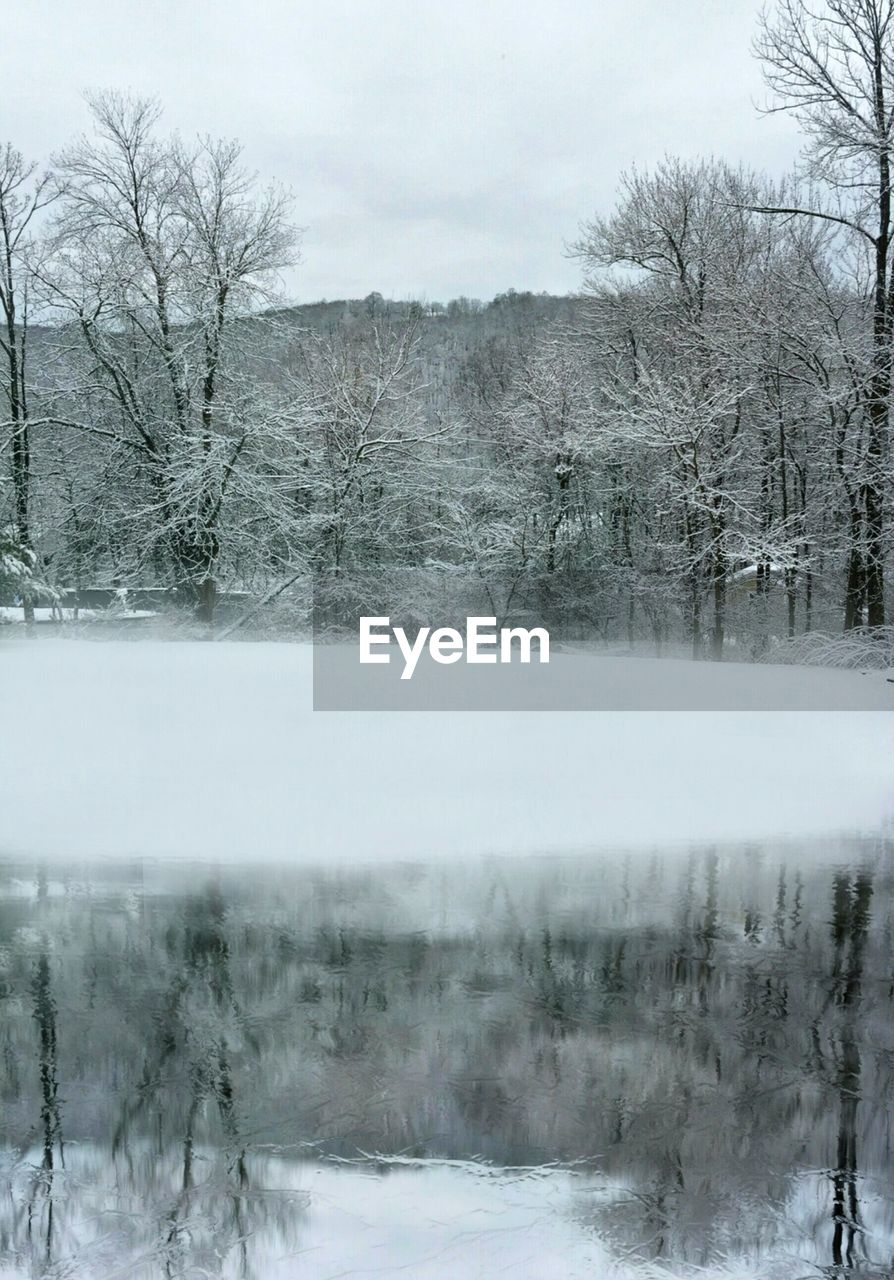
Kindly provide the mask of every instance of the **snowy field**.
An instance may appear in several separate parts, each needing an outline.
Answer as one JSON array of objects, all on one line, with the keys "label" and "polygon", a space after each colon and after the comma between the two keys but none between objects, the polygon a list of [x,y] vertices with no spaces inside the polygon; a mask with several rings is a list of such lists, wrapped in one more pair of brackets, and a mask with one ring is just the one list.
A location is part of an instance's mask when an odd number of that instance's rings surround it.
[{"label": "snowy field", "polygon": [[0,797],[4,852],[72,857],[129,855],[358,861],[544,851],[874,828],[894,811],[894,718],[884,709],[894,703],[894,687],[883,672],[850,672],[570,657],[566,663],[609,663],[615,679],[649,679],[657,695],[663,680],[672,707],[681,680],[730,681],[746,706],[767,706],[767,681],[807,679],[856,698],[863,710],[802,712],[413,713],[314,713],[311,708],[311,652],[308,645],[125,641],[91,642],[42,639],[0,642],[0,697],[4,726],[0,752]]}]

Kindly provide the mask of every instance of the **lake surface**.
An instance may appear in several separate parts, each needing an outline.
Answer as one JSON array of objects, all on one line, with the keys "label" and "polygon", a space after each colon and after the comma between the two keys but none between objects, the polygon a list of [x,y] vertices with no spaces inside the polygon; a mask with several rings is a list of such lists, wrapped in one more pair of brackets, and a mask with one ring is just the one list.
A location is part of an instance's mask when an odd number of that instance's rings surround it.
[{"label": "lake surface", "polygon": [[894,1249],[894,893],[894,842],[881,838],[670,849],[641,854],[313,869],[0,863],[0,1163],[0,1277],[420,1277],[525,1275],[526,1280],[641,1274],[807,1277],[890,1276]]}]

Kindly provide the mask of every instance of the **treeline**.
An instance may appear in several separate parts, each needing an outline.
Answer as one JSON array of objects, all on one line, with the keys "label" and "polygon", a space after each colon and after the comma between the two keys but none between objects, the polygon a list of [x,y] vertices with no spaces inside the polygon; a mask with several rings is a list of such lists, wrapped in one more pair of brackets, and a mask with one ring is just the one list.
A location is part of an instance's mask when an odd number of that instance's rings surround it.
[{"label": "treeline", "polygon": [[889,434],[893,282],[889,177],[894,110],[892,0],[839,0],[831,17],[813,17],[799,0],[785,0],[762,27],[758,47],[776,105],[799,115],[809,140],[803,170],[780,182],[720,161],[667,161],[623,178],[615,211],[584,224],[572,251],[581,262],[581,294],[565,299],[509,291],[490,302],[390,303],[374,293],[363,301],[286,307],[277,281],[298,260],[291,199],[244,172],[236,144],[205,139],[191,146],[163,134],[155,105],[110,94],[93,99],[94,132],[62,151],[44,177],[9,146],[0,165],[4,396],[0,588],[32,614],[34,602],[62,592],[111,585],[163,588],[208,624],[222,591],[245,593],[250,601],[307,600],[314,575],[335,576],[348,596],[373,572],[409,613],[448,599],[503,617],[532,613],[581,637],[689,645],[694,653],[762,655],[774,641],[808,632],[884,628],[891,494]]}]

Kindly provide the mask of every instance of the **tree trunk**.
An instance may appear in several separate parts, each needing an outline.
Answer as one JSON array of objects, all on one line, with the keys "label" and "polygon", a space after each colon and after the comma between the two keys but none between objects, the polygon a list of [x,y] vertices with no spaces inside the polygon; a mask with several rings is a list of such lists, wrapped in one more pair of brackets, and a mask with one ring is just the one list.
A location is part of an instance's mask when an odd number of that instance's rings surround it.
[{"label": "tree trunk", "polygon": [[713,583],[713,599],[714,611],[712,637],[712,658],[717,661],[722,661],[725,635],[726,590],[725,569],[722,560],[715,568]]},{"label": "tree trunk", "polygon": [[209,576],[198,586],[198,598],[196,608],[196,617],[209,625],[213,625],[215,611],[217,600],[217,592],[216,583],[213,577]]},{"label": "tree trunk", "polygon": [[860,511],[852,504],[850,515],[850,543],[845,603],[844,631],[863,625],[863,616],[865,581],[861,543],[861,526]]}]

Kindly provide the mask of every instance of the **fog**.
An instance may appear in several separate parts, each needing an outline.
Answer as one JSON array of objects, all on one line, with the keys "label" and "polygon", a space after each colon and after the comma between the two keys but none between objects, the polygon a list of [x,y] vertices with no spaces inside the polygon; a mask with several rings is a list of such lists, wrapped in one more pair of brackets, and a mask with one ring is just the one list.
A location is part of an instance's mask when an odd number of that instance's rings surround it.
[{"label": "fog", "polygon": [[0,746],[0,798],[4,852],[70,857],[188,856],[200,859],[278,859],[347,862],[578,849],[877,828],[892,811],[894,720],[888,712],[742,713],[316,713],[311,710],[311,653],[306,645],[233,643],[41,641],[0,646],[0,701],[5,729]]}]

